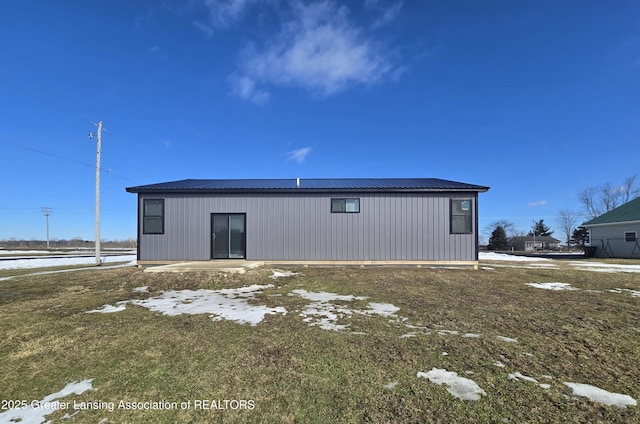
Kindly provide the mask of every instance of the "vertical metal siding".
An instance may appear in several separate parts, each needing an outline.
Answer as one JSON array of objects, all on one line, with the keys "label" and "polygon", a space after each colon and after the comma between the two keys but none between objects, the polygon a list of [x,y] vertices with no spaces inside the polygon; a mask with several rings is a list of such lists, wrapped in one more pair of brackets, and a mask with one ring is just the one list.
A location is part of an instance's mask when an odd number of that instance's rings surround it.
[{"label": "vertical metal siding", "polygon": [[[140,235],[140,260],[208,260],[211,256],[210,217],[212,213],[246,213],[246,259],[281,260],[457,260],[467,261],[476,259],[476,220],[472,220],[474,234],[450,234],[449,212],[450,198],[470,198],[477,214],[477,197],[472,193],[379,193],[343,194],[262,194],[258,195],[242,194],[220,196],[175,194],[159,195],[139,195],[140,205],[143,198],[165,198],[165,233],[161,235]],[[360,197],[360,213],[331,213],[330,202],[331,197]],[[139,222],[141,226],[143,209],[139,207]]]},{"label": "vertical metal siding", "polygon": [[596,248],[596,256],[601,257],[636,258],[640,257],[640,249],[636,246],[636,242],[626,242],[624,239],[625,232],[636,232],[638,237],[640,237],[640,224],[634,223],[616,224],[590,227],[590,245]]}]

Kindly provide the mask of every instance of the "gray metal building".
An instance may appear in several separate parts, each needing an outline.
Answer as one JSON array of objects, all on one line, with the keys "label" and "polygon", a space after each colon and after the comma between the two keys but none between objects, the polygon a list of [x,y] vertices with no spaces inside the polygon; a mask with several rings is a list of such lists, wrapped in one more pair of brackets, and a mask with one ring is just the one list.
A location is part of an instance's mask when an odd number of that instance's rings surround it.
[{"label": "gray metal building", "polygon": [[297,263],[396,263],[477,265],[478,251],[478,193],[487,191],[489,187],[431,178],[401,178],[397,179],[272,179],[250,180],[187,180],[131,187],[126,191],[138,194],[138,262],[142,264],[237,258],[241,259]]}]

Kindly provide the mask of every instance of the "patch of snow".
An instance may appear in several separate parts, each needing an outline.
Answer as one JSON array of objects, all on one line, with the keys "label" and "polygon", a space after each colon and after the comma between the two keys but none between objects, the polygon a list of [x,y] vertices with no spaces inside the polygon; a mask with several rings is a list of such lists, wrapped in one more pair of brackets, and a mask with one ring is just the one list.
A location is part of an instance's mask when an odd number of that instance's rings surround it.
[{"label": "patch of snow", "polygon": [[132,290],[132,292],[139,293],[148,293],[148,286],[140,286],[142,287],[137,287]]},{"label": "patch of snow", "polygon": [[440,335],[458,335],[459,333],[459,331],[455,330],[439,330],[436,332]]},{"label": "patch of snow", "polygon": [[505,367],[505,363],[504,365],[501,361],[497,361],[492,364],[498,367],[503,368]]},{"label": "patch of snow", "polygon": [[341,305],[337,305],[330,302],[337,301],[351,302],[358,300],[366,300],[367,296],[340,295],[335,293],[321,292],[311,292],[301,289],[291,290],[290,295],[296,295],[308,300],[313,301],[300,314],[304,319],[310,326],[318,326],[322,329],[326,330],[341,331],[349,327],[349,324],[337,324],[338,320],[352,316],[353,312],[363,315],[379,315],[385,317],[396,317],[395,313],[401,309],[391,304],[370,302],[366,310],[351,309]]},{"label": "patch of snow", "polygon": [[487,270],[492,271],[496,269],[492,267],[487,267],[485,266],[480,268],[483,270]]},{"label": "patch of snow", "polygon": [[526,285],[537,288],[555,291],[570,290],[579,290],[578,288],[572,287],[570,283],[552,282],[548,282],[546,283],[526,283]]},{"label": "patch of snow", "polygon": [[479,387],[473,380],[463,377],[458,376],[456,372],[448,371],[445,369],[434,368],[427,373],[421,372],[416,373],[418,378],[426,378],[433,383],[447,386],[447,390],[450,394],[459,399],[466,400],[476,401],[480,400],[482,395],[486,395],[486,392]]},{"label": "patch of snow", "polygon": [[462,335],[462,337],[469,338],[479,338],[480,336],[480,334],[472,333],[466,333]]},{"label": "patch of snow", "polygon": [[636,297],[640,297],[640,291],[633,290],[627,289],[623,289],[618,288],[614,289],[605,290],[608,292],[618,293],[627,292],[631,294],[631,296]]},{"label": "patch of snow", "polygon": [[416,337],[418,333],[413,332],[411,333],[407,333],[400,336],[398,337],[402,339],[407,338],[411,338]]},{"label": "patch of snow", "polygon": [[208,290],[204,289],[196,290],[167,291],[162,292],[159,296],[141,300],[137,299],[119,302],[117,307],[107,305],[100,310],[88,311],[92,312],[117,312],[116,308],[124,309],[127,303],[143,307],[155,312],[159,312],[165,315],[173,316],[183,314],[211,314],[212,320],[217,321],[224,319],[236,322],[240,324],[249,324],[254,326],[261,322],[267,314],[286,314],[287,310],[283,307],[270,308],[264,305],[249,305],[248,300],[253,299],[255,294],[266,288],[270,288],[274,285],[253,285],[235,289]]},{"label": "patch of snow", "polygon": [[85,313],[113,313],[122,311],[126,309],[126,305],[129,301],[122,301],[117,303],[117,306],[109,305],[110,304],[105,305],[104,304],[102,308],[88,311]]},{"label": "patch of snow", "polygon": [[551,259],[539,257],[534,257],[514,255],[506,254],[491,252],[479,252],[479,260],[497,261],[532,262],[537,262],[552,261]]},{"label": "patch of snow", "polygon": [[342,295],[333,293],[323,292],[309,292],[305,290],[301,289],[291,291],[290,295],[296,295],[308,300],[320,302],[327,302],[339,300],[340,301],[345,301],[364,300],[368,298],[364,296]]},{"label": "patch of snow", "polygon": [[635,273],[640,272],[640,265],[624,264],[610,264],[599,262],[584,262],[572,261],[568,263],[578,270],[592,271],[605,272],[630,272]]},{"label": "patch of snow", "polygon": [[27,406],[21,409],[9,409],[8,411],[0,413],[0,424],[10,424],[19,422],[28,423],[43,423],[48,422],[44,417],[61,408],[58,400],[67,396],[74,394],[78,395],[82,394],[86,391],[92,389],[92,383],[93,379],[89,379],[78,382],[73,382],[66,385],[63,389],[56,393],[45,396],[42,400],[30,402]]},{"label": "patch of snow", "polygon": [[399,382],[395,381],[393,382],[391,382],[383,386],[386,389],[392,389],[399,385]]},{"label": "patch of snow", "polygon": [[552,386],[549,384],[543,383],[538,385],[543,389],[548,389]]},{"label": "patch of snow", "polygon": [[272,270],[273,275],[269,278],[275,279],[283,277],[288,277],[297,276],[301,274],[298,272],[286,271],[276,270]]},{"label": "patch of snow", "polygon": [[636,406],[638,401],[627,395],[610,392],[600,388],[591,385],[579,383],[565,382],[563,384],[572,389],[573,395],[586,397],[593,401],[620,408],[624,408],[627,406]]},{"label": "patch of snow", "polygon": [[518,340],[514,338],[511,338],[503,336],[496,336],[496,338],[500,340],[505,342],[516,343],[518,342]]},{"label": "patch of snow", "polygon": [[392,304],[386,303],[378,303],[370,302],[368,305],[371,310],[365,312],[379,315],[385,317],[395,317],[395,313],[401,309]]},{"label": "patch of snow", "polygon": [[508,379],[514,381],[518,381],[522,380],[538,384],[538,382],[535,378],[524,375],[519,372],[514,372],[516,373],[512,373],[508,374]]},{"label": "patch of snow", "polygon": [[55,251],[37,250],[6,250],[2,248],[0,248],[0,255],[23,255],[27,254],[38,255],[61,254],[64,252]]},{"label": "patch of snow", "polygon": [[[64,266],[86,265],[95,264],[95,257],[87,256],[83,257],[48,258],[23,259],[9,260],[0,261],[0,270],[19,269],[40,268]],[[135,264],[136,259],[136,255],[119,255],[115,256],[102,256],[102,263],[127,262]]]}]

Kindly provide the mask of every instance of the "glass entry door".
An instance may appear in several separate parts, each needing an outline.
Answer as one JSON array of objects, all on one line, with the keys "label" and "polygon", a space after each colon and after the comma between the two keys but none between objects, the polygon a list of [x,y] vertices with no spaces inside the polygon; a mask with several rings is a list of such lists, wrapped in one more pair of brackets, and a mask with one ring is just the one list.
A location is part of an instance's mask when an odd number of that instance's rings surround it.
[{"label": "glass entry door", "polygon": [[245,258],[246,233],[245,228],[246,214],[216,214],[211,215],[212,240],[211,243],[212,259],[220,259]]}]

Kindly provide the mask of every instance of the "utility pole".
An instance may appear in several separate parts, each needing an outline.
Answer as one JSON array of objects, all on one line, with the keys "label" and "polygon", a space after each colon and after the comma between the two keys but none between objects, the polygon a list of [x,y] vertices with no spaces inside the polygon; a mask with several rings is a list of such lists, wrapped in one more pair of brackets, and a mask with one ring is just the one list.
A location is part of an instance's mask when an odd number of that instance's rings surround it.
[{"label": "utility pole", "polygon": [[49,237],[49,216],[52,212],[50,208],[48,207],[42,207],[41,209],[46,218],[46,233],[47,239],[46,237],[47,243],[47,248],[48,250],[50,246]]},{"label": "utility pole", "polygon": [[[96,195],[95,218],[95,256],[96,266],[101,266],[100,247],[100,175],[101,137],[103,121],[99,121],[97,125],[98,128],[97,133],[96,167]],[[92,134],[90,134],[90,138],[92,138]]]}]

